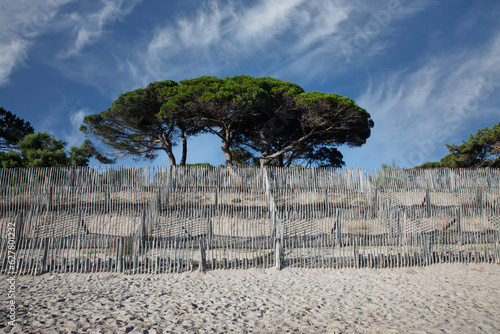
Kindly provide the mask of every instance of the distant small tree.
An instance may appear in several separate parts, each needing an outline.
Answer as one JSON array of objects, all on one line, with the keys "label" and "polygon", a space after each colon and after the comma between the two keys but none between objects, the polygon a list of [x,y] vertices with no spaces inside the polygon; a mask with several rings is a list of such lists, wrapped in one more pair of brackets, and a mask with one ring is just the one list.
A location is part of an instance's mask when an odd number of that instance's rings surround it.
[{"label": "distant small tree", "polygon": [[486,128],[478,130],[475,135],[470,135],[467,142],[463,141],[461,145],[447,145],[450,154],[441,161],[449,167],[470,167],[474,168],[481,167],[500,167],[500,122],[490,129],[486,127]]},{"label": "distant small tree", "polygon": [[29,122],[26,122],[9,111],[6,111],[4,108],[0,107],[0,150],[18,150],[17,143],[25,137],[26,135],[34,133],[34,129],[31,126]]},{"label": "distant small tree", "polygon": [[427,162],[421,165],[416,167],[417,168],[442,168],[446,167],[443,163],[439,162]]},{"label": "distant small tree", "polygon": [[446,145],[450,153],[440,160],[440,162],[428,162],[416,168],[440,168],[444,167],[453,168],[483,168],[485,167],[500,168],[500,122],[490,129],[486,128],[478,130],[476,134],[470,135],[468,141],[464,141],[459,145]]},{"label": "distant small tree", "polygon": [[190,168],[214,168],[214,166],[207,162],[203,163],[187,164],[186,163],[185,167]]}]

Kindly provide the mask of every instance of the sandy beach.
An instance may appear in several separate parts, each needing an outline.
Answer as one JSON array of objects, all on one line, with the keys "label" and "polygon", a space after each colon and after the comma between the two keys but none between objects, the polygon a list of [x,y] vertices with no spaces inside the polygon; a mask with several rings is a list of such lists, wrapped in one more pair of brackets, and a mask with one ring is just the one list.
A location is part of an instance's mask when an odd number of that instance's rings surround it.
[{"label": "sandy beach", "polygon": [[[227,333],[498,333],[500,329],[500,266],[495,264],[440,264],[435,266],[389,269],[351,269],[331,270],[286,268],[282,270],[270,269],[198,271],[163,275],[126,275],[114,273],[82,274],[50,274],[16,277],[16,318],[14,327],[9,325],[5,306],[10,302],[6,293],[1,294],[0,332],[27,333]],[[8,277],[0,276],[2,290],[7,290]]]}]

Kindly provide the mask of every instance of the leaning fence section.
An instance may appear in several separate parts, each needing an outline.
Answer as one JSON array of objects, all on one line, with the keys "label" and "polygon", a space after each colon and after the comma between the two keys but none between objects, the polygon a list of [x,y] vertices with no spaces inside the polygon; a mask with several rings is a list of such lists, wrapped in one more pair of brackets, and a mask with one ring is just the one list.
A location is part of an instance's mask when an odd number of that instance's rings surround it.
[{"label": "leaning fence section", "polygon": [[238,169],[216,168],[121,168],[0,169],[0,273],[33,274],[45,272],[89,272],[112,271],[131,273],[159,273],[226,268],[262,268],[290,266],[313,268],[384,267],[426,265],[445,262],[500,262],[500,171],[493,169],[469,170],[390,170],[295,168]]}]

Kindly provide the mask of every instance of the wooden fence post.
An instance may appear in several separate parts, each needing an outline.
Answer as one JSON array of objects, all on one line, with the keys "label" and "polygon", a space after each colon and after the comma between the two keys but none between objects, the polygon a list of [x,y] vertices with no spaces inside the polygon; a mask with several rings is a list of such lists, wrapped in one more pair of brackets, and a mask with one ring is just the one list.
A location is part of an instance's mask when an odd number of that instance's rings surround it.
[{"label": "wooden fence post", "polygon": [[325,206],[325,210],[324,215],[329,216],[329,198],[328,198],[329,196],[328,189],[326,189],[324,190],[325,200],[324,199]]},{"label": "wooden fence post", "polygon": [[311,170],[312,172],[312,187],[313,189],[317,189],[317,181],[316,168],[314,167],[313,166]]},{"label": "wooden fence post", "polygon": [[153,201],[153,205],[154,203],[152,210],[154,212],[160,213],[162,211],[161,208],[161,193],[159,188],[158,187],[158,191],[154,200]]},{"label": "wooden fence post", "polygon": [[82,222],[81,224],[82,218],[82,213],[80,210],[78,215],[77,222],[77,245],[78,253],[81,248],[81,234]]},{"label": "wooden fence post", "polygon": [[428,188],[426,191],[425,203],[426,207],[427,217],[431,217],[431,198],[430,191]]},{"label": "wooden fence post", "polygon": [[216,187],[215,192],[215,209],[217,212],[218,208],[218,190]]},{"label": "wooden fence post", "polygon": [[428,265],[430,264],[431,260],[430,260],[432,252],[432,245],[431,245],[429,236],[426,236],[420,235],[422,247],[423,247],[423,255],[425,264]]},{"label": "wooden fence post", "polygon": [[200,259],[201,257],[200,264],[200,271],[204,272],[206,267],[206,254],[204,246],[204,241],[203,237],[199,239]]},{"label": "wooden fence post", "polygon": [[378,205],[378,188],[375,188],[373,200],[372,205],[372,217],[376,218],[377,217],[378,217],[379,206]]},{"label": "wooden fence post", "polygon": [[356,237],[354,240],[354,249],[353,253],[354,259],[355,268],[359,268],[360,266],[360,259],[358,245]]},{"label": "wooden fence post", "polygon": [[275,255],[275,265],[276,269],[280,270],[282,265],[282,254],[280,238],[276,238]]},{"label": "wooden fence post", "polygon": [[16,220],[15,231],[15,249],[19,251],[23,238],[24,226],[24,222],[23,211],[21,211],[17,216]]},{"label": "wooden fence post", "polygon": [[138,262],[139,254],[142,247],[143,249],[145,242],[146,237],[147,239],[146,222],[146,212],[147,211],[143,210],[141,216],[141,221],[133,236],[132,247],[132,253],[133,269],[135,273]]},{"label": "wooden fence post", "polygon": [[124,238],[123,236],[118,239],[118,245],[117,256],[117,260],[116,258],[117,263],[116,267],[118,272],[122,272],[123,270],[123,256],[124,242]]},{"label": "wooden fence post", "polygon": [[341,216],[339,208],[338,210],[337,208],[336,212],[335,231],[336,229],[335,242],[337,247],[342,247],[341,232]]},{"label": "wooden fence post", "polygon": [[212,222],[211,213],[209,213],[207,218],[206,227],[207,248],[208,249],[212,249],[213,233],[213,226]]},{"label": "wooden fence post", "polygon": [[494,258],[496,263],[499,264],[500,264],[500,236],[498,232],[497,233],[495,237],[494,250],[495,248]]},{"label": "wooden fence post", "polygon": [[51,185],[48,189],[47,198],[47,202],[46,207],[47,205],[47,211],[51,211],[52,209],[52,204],[53,192],[53,188]]},{"label": "wooden fence post", "polygon": [[48,268],[47,264],[47,260],[49,251],[49,238],[47,237],[43,239],[44,249],[44,254],[42,260],[42,273],[43,273],[47,272]]},{"label": "wooden fence post", "polygon": [[482,217],[484,213],[483,200],[483,195],[482,190],[480,187],[477,191],[477,206],[481,215]]},{"label": "wooden fence post", "polygon": [[109,213],[111,209],[110,206],[110,199],[111,195],[110,194],[110,190],[108,187],[105,192],[105,198],[104,209],[104,213]]},{"label": "wooden fence post", "polygon": [[396,231],[397,233],[396,241],[396,245],[402,245],[403,239],[401,225],[401,212],[402,211],[398,210],[397,223],[397,227]]}]

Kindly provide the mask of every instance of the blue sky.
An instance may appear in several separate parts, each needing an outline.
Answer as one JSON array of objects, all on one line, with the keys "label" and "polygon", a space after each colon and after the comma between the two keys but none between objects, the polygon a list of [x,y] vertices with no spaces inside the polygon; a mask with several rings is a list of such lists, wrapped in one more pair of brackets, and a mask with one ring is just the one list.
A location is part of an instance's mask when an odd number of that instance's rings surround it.
[{"label": "blue sky", "polygon": [[[150,82],[169,79],[178,81],[205,75],[223,77],[244,74],[257,77],[269,76],[299,84],[307,91],[320,91],[348,96],[369,112],[376,123],[365,146],[358,148],[340,147],[347,167],[377,168],[394,160],[400,167],[411,167],[427,161],[437,161],[447,153],[446,144],[459,143],[480,128],[491,127],[500,120],[500,2],[473,0],[425,0],[345,1],[341,0],[169,1],[112,0],[90,1],[55,0],[3,0],[0,4],[0,105],[31,123],[37,131],[46,131],[73,145],[80,145],[85,138],[78,130],[83,117],[106,110],[121,93],[145,86]],[[188,163],[209,162],[216,165],[224,163],[219,138],[206,135],[189,140]],[[156,161],[138,163],[142,165],[168,165],[168,159],[161,153]],[[131,160],[121,159],[118,164],[132,164]]]}]

